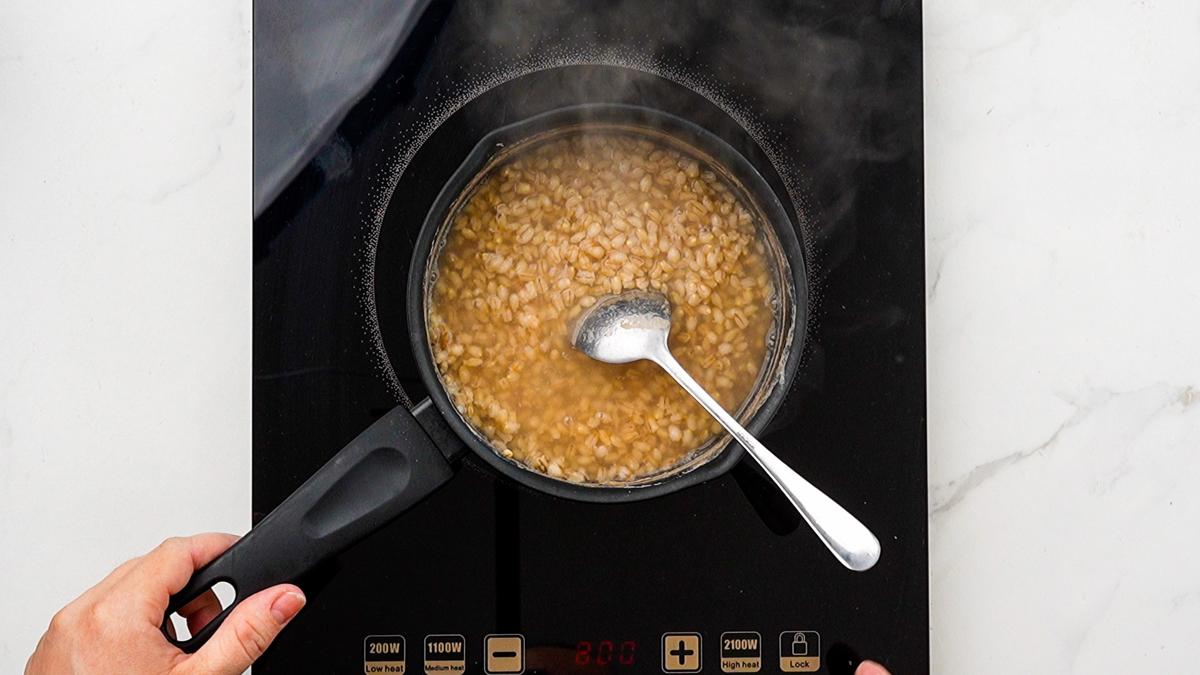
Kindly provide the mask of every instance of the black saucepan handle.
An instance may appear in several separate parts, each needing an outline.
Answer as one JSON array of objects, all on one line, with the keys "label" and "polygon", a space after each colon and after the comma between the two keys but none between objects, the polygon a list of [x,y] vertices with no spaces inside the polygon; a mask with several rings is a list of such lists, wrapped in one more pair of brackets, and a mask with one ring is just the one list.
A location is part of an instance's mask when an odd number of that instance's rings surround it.
[{"label": "black saucepan handle", "polygon": [[[450,479],[453,474],[452,466],[409,411],[398,406],[361,433],[234,545],[196,573],[184,588],[170,598],[163,624],[164,633],[172,643],[189,654],[204,644],[241,600],[261,590],[280,583],[293,582],[303,574],[402,513]],[[233,603],[186,641],[175,640],[166,630],[170,615],[221,581],[231,584],[237,593]]]}]

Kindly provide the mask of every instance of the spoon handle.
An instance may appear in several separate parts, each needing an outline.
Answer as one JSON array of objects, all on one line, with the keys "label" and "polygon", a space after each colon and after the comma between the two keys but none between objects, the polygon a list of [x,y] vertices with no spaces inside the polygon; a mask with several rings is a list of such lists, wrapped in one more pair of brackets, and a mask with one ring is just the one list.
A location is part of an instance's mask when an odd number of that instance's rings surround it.
[{"label": "spoon handle", "polygon": [[880,557],[880,543],[870,530],[836,502],[805,479],[763,445],[734,419],[698,382],[694,380],[670,353],[664,344],[652,358],[707,410],[760,465],[839,561],[852,571],[864,571],[873,567]]}]

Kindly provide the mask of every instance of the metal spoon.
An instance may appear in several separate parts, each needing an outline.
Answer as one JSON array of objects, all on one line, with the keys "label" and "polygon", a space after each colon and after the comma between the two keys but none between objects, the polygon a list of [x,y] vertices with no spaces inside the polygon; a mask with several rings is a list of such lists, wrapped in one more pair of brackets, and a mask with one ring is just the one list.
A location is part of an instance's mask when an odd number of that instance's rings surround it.
[{"label": "metal spoon", "polygon": [[659,365],[706,409],[760,465],[839,561],[853,571],[866,571],[880,559],[880,544],[876,537],[851,514],[789,467],[748,432],[684,370],[669,351],[670,304],[663,295],[650,292],[629,291],[601,299],[584,313],[576,323],[572,336],[572,343],[576,349],[599,361],[617,364],[649,359]]}]

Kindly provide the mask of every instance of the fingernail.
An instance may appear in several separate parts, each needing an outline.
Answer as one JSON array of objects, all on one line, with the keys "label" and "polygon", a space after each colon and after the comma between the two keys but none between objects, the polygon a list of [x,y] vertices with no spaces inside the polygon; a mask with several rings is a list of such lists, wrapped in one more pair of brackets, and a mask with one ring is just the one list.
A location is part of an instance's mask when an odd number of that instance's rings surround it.
[{"label": "fingernail", "polygon": [[281,625],[288,622],[302,609],[306,602],[306,598],[302,592],[298,591],[287,591],[278,597],[272,604],[270,610],[273,618]]}]

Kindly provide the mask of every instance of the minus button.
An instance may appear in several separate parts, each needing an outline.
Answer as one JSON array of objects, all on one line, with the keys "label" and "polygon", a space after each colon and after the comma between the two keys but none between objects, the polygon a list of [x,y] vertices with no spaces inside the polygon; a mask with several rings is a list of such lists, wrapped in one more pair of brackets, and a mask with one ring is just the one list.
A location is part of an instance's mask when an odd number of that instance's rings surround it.
[{"label": "minus button", "polygon": [[488,635],[485,639],[485,672],[489,675],[520,675],[524,670],[524,637],[517,634],[505,634],[503,635]]}]

